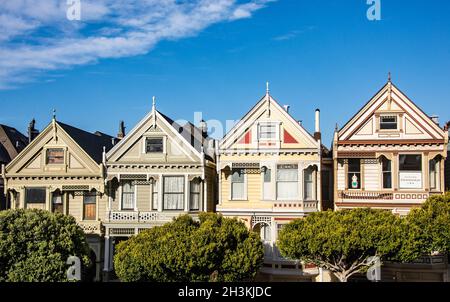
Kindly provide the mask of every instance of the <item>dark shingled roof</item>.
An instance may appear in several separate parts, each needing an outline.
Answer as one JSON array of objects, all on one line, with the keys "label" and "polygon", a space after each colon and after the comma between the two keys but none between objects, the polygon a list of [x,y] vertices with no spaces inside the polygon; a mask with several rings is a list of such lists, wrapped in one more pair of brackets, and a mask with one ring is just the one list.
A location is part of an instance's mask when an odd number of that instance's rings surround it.
[{"label": "dark shingled roof", "polygon": [[28,138],[24,135],[14,128],[4,125],[0,125],[0,163],[8,163],[16,157],[28,144]]},{"label": "dark shingled roof", "polygon": [[162,113],[158,111],[159,114],[178,132],[179,132],[184,139],[199,152],[201,152],[202,142],[202,137],[204,140],[204,150],[207,160],[213,161],[211,154],[208,154],[208,150],[209,143],[212,139],[206,133],[204,134],[201,129],[189,122],[183,125],[177,123],[167,116]]},{"label": "dark shingled roof", "polygon": [[62,127],[67,134],[88,154],[92,159],[98,163],[102,162],[103,147],[105,147],[107,153],[118,141],[118,139],[108,135],[100,132],[90,133],[85,131],[66,124],[62,123],[58,121],[58,125]]}]

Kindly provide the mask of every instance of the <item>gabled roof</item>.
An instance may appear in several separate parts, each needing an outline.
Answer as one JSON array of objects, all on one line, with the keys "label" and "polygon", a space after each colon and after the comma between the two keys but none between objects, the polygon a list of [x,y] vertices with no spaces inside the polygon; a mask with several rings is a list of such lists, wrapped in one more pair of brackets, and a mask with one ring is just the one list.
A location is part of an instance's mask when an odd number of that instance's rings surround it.
[{"label": "gabled roof", "polygon": [[[189,122],[183,125],[177,123],[166,115],[154,108],[116,145],[111,150],[107,155],[108,159],[112,156],[126,144],[133,136],[137,132],[147,123],[152,120],[155,114],[157,120],[161,120],[165,125],[169,127],[175,136],[176,136],[186,143],[193,153],[201,159],[202,146],[204,146],[203,150],[207,159],[214,162],[214,150],[209,150],[208,147],[210,141],[214,141],[206,134],[204,135],[200,129]],[[204,144],[202,144],[202,137],[204,140]]]},{"label": "gabled roof", "polygon": [[239,122],[234,125],[230,131],[228,131],[220,141],[221,148],[225,144],[226,144],[229,139],[238,132],[240,128],[244,125],[251,115],[258,111],[259,108],[268,104],[270,106],[275,106],[288,120],[292,122],[299,131],[308,139],[311,144],[318,145],[318,143],[312,135],[288,112],[268,93],[259,100],[244,116]]},{"label": "gabled roof", "polygon": [[102,162],[103,147],[105,147],[107,153],[114,145],[118,139],[106,134],[100,132],[90,133],[80,129],[61,122],[57,121],[57,124],[82,148],[92,159],[98,163]]},{"label": "gabled roof", "polygon": [[417,115],[419,120],[418,125],[423,126],[427,126],[433,134],[429,134],[433,137],[435,133],[438,136],[442,136],[442,129],[418,106],[396,86],[389,80],[384,86],[351,117],[344,126],[339,129],[338,133],[338,140],[347,140],[358,130],[357,126],[361,127],[360,122],[373,114],[374,114],[377,109],[376,104],[385,103],[389,98],[395,103],[400,104],[395,100],[394,95],[398,101],[405,105],[404,109],[401,107],[406,114],[412,114]]},{"label": "gabled roof", "polygon": [[0,124],[0,163],[9,163],[13,159],[27,146],[28,142],[28,138],[24,135],[14,128],[4,125]]}]

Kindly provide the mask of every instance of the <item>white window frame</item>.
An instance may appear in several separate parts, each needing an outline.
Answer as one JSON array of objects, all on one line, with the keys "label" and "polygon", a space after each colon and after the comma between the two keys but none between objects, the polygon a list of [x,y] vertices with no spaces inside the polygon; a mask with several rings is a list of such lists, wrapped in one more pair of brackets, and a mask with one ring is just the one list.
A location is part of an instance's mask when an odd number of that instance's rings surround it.
[{"label": "white window frame", "polygon": [[[294,201],[301,200],[301,193],[299,189],[300,180],[302,180],[304,176],[299,173],[299,164],[297,163],[278,163],[276,166],[274,178],[275,184],[275,200],[280,201]],[[295,198],[291,199],[283,199],[279,198],[278,193],[278,182],[279,182],[277,178],[279,168],[279,165],[290,165],[297,166],[297,168],[293,169],[291,169],[297,171],[297,179],[296,181],[297,195]],[[294,181],[289,181],[292,182]]]},{"label": "white window frame", "polygon": [[[257,140],[260,141],[279,141],[280,139],[280,122],[266,121],[268,122],[259,122],[257,125]],[[271,126],[275,127],[275,137],[273,138],[261,138],[261,126]]]},{"label": "white window frame", "polygon": [[[236,168],[232,169],[231,168],[231,173],[229,177],[229,200],[234,201],[248,201],[248,190],[247,186],[248,184],[247,173],[245,173],[245,170],[244,168]],[[239,169],[244,171],[243,173],[244,179],[244,194],[243,198],[233,198],[233,192],[232,187],[233,182],[232,180],[233,170],[237,170],[236,169]]]},{"label": "white window frame", "polygon": [[120,183],[120,210],[123,211],[132,211],[136,210],[137,194],[137,186],[135,183],[133,186],[133,208],[129,209],[130,208],[124,209],[123,206],[123,182],[128,182],[128,181],[132,183],[134,181],[132,180],[121,180]]},{"label": "white window frame", "polygon": [[[396,114],[384,114],[379,116],[379,127],[380,131],[398,131],[399,129],[399,116]],[[382,119],[385,118],[391,118],[389,117],[394,117],[396,122],[396,128],[394,129],[382,129],[381,124],[382,126]]]},{"label": "white window frame", "polygon": [[[168,152],[166,152],[167,148],[166,147],[167,144],[166,139],[168,137],[161,135],[154,135],[156,136],[150,135],[144,135],[142,141],[142,153],[146,155],[153,155],[155,156],[160,155],[164,155]],[[147,150],[147,139],[162,139],[163,145],[163,151],[161,152],[152,152],[148,153]]]}]

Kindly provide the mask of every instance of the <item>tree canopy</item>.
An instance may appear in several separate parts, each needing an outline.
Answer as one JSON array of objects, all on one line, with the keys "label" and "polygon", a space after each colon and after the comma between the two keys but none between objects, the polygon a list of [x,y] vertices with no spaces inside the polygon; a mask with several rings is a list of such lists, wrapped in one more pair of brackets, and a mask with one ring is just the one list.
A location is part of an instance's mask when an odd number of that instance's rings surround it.
[{"label": "tree canopy", "polygon": [[278,245],[283,256],[293,259],[299,259],[309,263],[313,263],[332,272],[342,281],[346,281],[354,274],[366,271],[374,263],[371,257],[376,256],[383,258],[391,257],[398,252],[402,244],[402,223],[400,218],[394,215],[389,211],[360,208],[362,209],[343,210],[334,212],[330,211],[314,213],[303,219],[296,220],[285,226],[279,234]]},{"label": "tree canopy", "polygon": [[29,210],[19,209],[17,210],[9,210],[0,212],[0,281],[39,282],[67,281],[66,273],[68,266],[66,262],[69,256],[78,256],[84,265],[90,264],[88,247],[83,230],[77,224],[74,217],[52,213],[42,210]]},{"label": "tree canopy", "polygon": [[253,279],[262,263],[264,255],[263,248],[259,235],[248,230],[245,224],[235,219],[224,218],[220,215],[202,213],[199,217],[199,221],[195,221],[188,215],[181,216],[173,221],[162,226],[158,226],[142,232],[126,241],[120,242],[117,246],[114,262],[116,274],[123,281],[154,281],[158,282],[195,281],[236,281]]},{"label": "tree canopy", "polygon": [[450,191],[443,195],[433,195],[419,208],[413,209],[404,220],[404,240],[402,248],[396,258],[400,261],[405,262],[414,260],[424,255],[443,254],[448,254],[450,251]]}]

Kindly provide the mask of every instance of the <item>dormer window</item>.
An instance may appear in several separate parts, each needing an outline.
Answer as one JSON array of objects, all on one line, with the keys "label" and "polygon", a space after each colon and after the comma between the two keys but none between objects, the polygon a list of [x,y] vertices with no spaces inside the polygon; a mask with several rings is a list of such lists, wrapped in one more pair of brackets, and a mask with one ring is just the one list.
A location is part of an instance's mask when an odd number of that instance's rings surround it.
[{"label": "dormer window", "polygon": [[46,159],[46,163],[49,164],[64,164],[64,149],[60,148],[50,148],[52,149],[47,149]]},{"label": "dormer window", "polygon": [[145,143],[145,152],[148,153],[163,153],[164,147],[163,142],[163,138],[146,138]]},{"label": "dormer window", "polygon": [[385,116],[380,116],[380,129],[383,130],[397,130],[398,128],[398,121],[397,116],[393,115],[387,115]]},{"label": "dormer window", "polygon": [[277,125],[275,124],[260,124],[259,127],[259,139],[264,140],[276,140],[277,138]]}]

